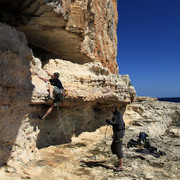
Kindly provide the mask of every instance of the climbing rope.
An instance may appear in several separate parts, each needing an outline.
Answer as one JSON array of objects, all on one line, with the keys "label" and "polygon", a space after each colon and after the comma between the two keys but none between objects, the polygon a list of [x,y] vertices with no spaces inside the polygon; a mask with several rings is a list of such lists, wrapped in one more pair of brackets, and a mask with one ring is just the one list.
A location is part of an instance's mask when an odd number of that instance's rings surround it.
[{"label": "climbing rope", "polygon": [[106,129],[104,137],[106,141],[107,140],[106,133],[107,135],[107,130],[109,126],[107,125],[106,124]]},{"label": "climbing rope", "polygon": [[[107,133],[108,127],[112,128],[108,123],[106,126],[106,130],[104,136],[105,141],[109,141],[107,138]],[[107,157],[108,160],[107,161],[108,163],[112,161],[111,158],[112,157]]]},{"label": "climbing rope", "polygon": [[[58,113],[59,119],[63,132],[64,135],[68,144],[72,144],[71,143],[68,138],[66,134],[62,120],[60,114],[59,106],[57,106]],[[69,149],[72,151],[79,161],[82,161],[80,157],[80,156],[77,155],[73,149]]]},{"label": "climbing rope", "polygon": [[[62,121],[60,113],[59,106],[57,106],[58,113],[59,119],[63,132],[64,135],[68,144],[72,144],[71,143],[68,138],[66,134],[66,132]],[[81,157],[78,155],[77,154],[73,149],[70,149],[80,162],[86,162],[84,161],[83,161]],[[105,138],[107,141],[107,132],[109,125],[107,125],[105,133]],[[109,157],[109,161],[112,161],[110,159]]]},{"label": "climbing rope", "polygon": [[107,139],[108,141],[107,137],[107,133],[108,127],[109,127],[113,128],[109,125],[107,125],[104,137],[106,141]]}]

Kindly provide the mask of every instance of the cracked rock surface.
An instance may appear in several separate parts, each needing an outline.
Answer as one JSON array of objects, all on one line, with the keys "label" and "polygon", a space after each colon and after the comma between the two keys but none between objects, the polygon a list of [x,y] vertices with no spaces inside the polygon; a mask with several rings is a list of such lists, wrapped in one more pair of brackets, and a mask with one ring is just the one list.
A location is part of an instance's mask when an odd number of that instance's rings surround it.
[{"label": "cracked rock surface", "polygon": [[[77,137],[73,137],[72,144],[64,144],[41,149],[39,157],[28,163],[20,166],[15,164],[11,167],[9,167],[9,172],[3,172],[8,167],[3,167],[0,171],[1,172],[0,177],[4,177],[8,180],[12,179],[30,179],[35,180],[41,178],[48,180],[53,179],[92,179],[104,179],[108,180],[115,179],[126,179],[130,180],[135,179],[151,179],[155,180],[162,179],[169,180],[167,179],[177,180],[180,178],[179,167],[179,160],[180,156],[179,152],[179,136],[175,136],[168,132],[168,131],[162,134],[157,135],[152,138],[150,133],[149,139],[152,145],[165,152],[166,152],[166,155],[156,159],[154,156],[135,152],[135,148],[127,148],[127,142],[131,139],[136,139],[140,131],[147,131],[134,125],[127,125],[125,136],[123,141],[124,163],[124,171],[120,172],[114,172],[114,166],[117,162],[116,156],[112,156],[110,149],[112,138],[111,139],[112,131],[110,127],[107,131],[105,126],[91,133],[85,132]],[[173,121],[169,128],[173,127],[179,130],[179,121]],[[132,134],[132,126],[135,129]],[[13,168],[16,168],[16,172],[13,172]]]}]

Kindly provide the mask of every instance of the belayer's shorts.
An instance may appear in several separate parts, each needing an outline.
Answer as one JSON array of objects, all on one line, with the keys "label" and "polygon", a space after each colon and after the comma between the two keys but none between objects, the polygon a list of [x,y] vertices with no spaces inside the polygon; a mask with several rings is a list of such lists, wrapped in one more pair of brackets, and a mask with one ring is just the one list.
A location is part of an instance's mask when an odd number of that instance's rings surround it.
[{"label": "belayer's shorts", "polygon": [[120,131],[113,134],[113,141],[111,145],[111,150],[113,154],[116,154],[119,159],[122,158],[123,158],[122,145],[123,138],[125,133],[125,130],[120,130]]},{"label": "belayer's shorts", "polygon": [[122,145],[122,141],[116,142],[118,141],[113,140],[112,144],[111,145],[111,150],[113,154],[116,154],[119,159],[122,158],[123,158]]}]

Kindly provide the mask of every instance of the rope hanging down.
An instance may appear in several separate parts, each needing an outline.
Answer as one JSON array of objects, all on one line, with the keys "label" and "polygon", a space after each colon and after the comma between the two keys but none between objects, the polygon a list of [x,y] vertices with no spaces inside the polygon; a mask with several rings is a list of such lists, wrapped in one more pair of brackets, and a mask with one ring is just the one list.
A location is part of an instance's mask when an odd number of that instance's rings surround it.
[{"label": "rope hanging down", "polygon": [[104,137],[106,141],[107,139],[106,135],[107,133],[108,125],[106,125],[106,129]]},{"label": "rope hanging down", "polygon": [[[71,143],[68,138],[66,134],[62,120],[60,114],[59,106],[57,106],[58,113],[59,119],[63,132],[64,135],[68,144],[70,144]],[[81,158],[77,155],[73,149],[69,149],[72,151],[79,161],[81,161]]]},{"label": "rope hanging down", "polygon": [[109,125],[106,125],[106,131],[105,129],[104,139],[107,140],[108,140],[107,137],[107,133],[108,127],[113,128]]},{"label": "rope hanging down", "polygon": [[[66,134],[64,126],[61,118],[60,113],[59,106],[57,106],[58,113],[59,119],[63,132],[64,135],[68,144],[72,144],[71,143],[68,138]],[[74,154],[80,162],[84,162],[81,160],[81,157],[77,155],[73,149],[70,149]],[[107,125],[105,133],[105,140],[107,140],[107,132],[109,125]]]}]

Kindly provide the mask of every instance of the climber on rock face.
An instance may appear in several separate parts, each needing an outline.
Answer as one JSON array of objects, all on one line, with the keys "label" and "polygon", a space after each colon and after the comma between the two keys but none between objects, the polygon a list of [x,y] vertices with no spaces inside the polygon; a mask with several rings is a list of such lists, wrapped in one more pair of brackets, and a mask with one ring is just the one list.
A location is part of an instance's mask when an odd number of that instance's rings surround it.
[{"label": "climber on rock face", "polygon": [[39,116],[40,119],[44,120],[48,114],[49,115],[52,111],[52,110],[56,105],[57,107],[60,101],[61,103],[61,97],[64,91],[64,89],[61,82],[58,78],[59,78],[59,74],[60,73],[56,72],[53,74],[50,73],[46,71],[49,76],[51,76],[51,79],[45,78],[40,75],[38,75],[39,78],[47,82],[49,82],[49,88],[48,86],[49,92],[48,100],[49,99],[53,99],[53,94],[55,97],[55,98],[54,102],[47,111],[44,116]]},{"label": "climber on rock face", "polygon": [[49,76],[51,76],[51,79],[49,79],[45,78],[40,75],[38,75],[39,78],[45,81],[49,81],[50,82],[49,85],[49,99],[53,99],[53,94],[56,95],[58,94],[59,90],[60,89],[64,89],[61,82],[58,78],[59,78],[59,73],[57,72],[53,74],[50,73],[46,71]]},{"label": "climber on rock face", "polygon": [[125,125],[122,114],[118,111],[118,108],[115,104],[114,106],[113,104],[112,109],[114,115],[111,122],[109,119],[106,119],[106,123],[113,126],[113,141],[111,145],[111,150],[114,155],[115,153],[118,158],[118,165],[117,163],[115,171],[122,171],[123,169],[123,160],[122,143],[125,131]]}]

